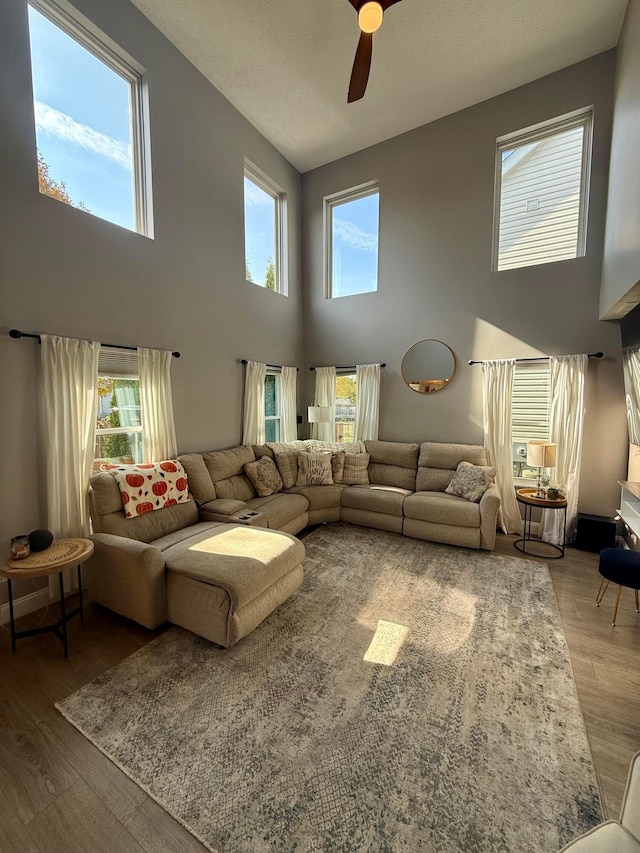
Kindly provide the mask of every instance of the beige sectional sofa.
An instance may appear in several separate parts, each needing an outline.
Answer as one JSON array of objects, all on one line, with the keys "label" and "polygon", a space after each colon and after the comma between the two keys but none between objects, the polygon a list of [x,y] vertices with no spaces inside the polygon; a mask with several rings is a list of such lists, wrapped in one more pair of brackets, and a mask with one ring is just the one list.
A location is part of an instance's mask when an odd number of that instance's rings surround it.
[{"label": "beige sectional sofa", "polygon": [[[265,455],[277,461],[274,445],[243,446],[220,451],[186,454],[179,457],[188,477],[190,501],[126,519],[116,480],[107,472],[91,477],[90,504],[94,530],[95,554],[86,566],[93,600],[152,629],[168,619],[224,646],[231,645],[255,627],[301,584],[304,547],[293,535],[312,524],[340,521],[381,529],[435,542],[490,550],[494,548],[500,499],[496,484],[491,484],[477,504],[444,492],[461,461],[487,466],[486,449],[475,445],[370,441],[364,443],[369,457],[367,485],[294,485],[266,497],[258,497],[243,467]],[[297,451],[308,446],[302,441],[292,444]]]}]

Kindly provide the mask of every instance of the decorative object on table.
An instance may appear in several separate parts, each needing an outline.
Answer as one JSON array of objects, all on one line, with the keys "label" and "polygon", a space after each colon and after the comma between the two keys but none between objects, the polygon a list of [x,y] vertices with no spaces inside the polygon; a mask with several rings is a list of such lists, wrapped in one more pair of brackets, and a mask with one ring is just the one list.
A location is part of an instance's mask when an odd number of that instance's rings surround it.
[{"label": "decorative object on table", "polygon": [[44,550],[52,545],[54,537],[51,531],[44,529],[37,529],[28,534],[28,538],[31,552],[39,552]]},{"label": "decorative object on table", "polygon": [[[544,563],[442,546],[379,530],[338,523],[313,529],[306,538],[305,580],[299,591],[237,645],[225,651],[186,631],[171,629],[57,705],[67,719],[212,850],[440,851],[553,851],[602,820],[596,780],[549,568]],[[203,791],[214,791],[213,807],[203,807]],[[419,801],[425,808],[406,807]]]},{"label": "decorative object on table", "polygon": [[634,590],[635,596],[635,611],[640,614],[639,600],[640,578],[640,554],[629,549],[612,547],[604,549],[600,554],[599,569],[602,579],[596,599],[596,606],[599,607],[610,581],[619,586],[611,625],[615,628],[622,588],[623,586]]},{"label": "decorative object on table", "polygon": [[563,484],[554,484],[548,484],[546,488],[546,498],[549,500],[558,500],[566,496],[565,492],[565,488]]},{"label": "decorative object on table", "polygon": [[[549,560],[564,557],[564,552],[566,536],[567,514],[567,507],[568,503],[566,497],[559,497],[555,500],[547,498],[543,492],[541,498],[538,494],[538,490],[534,488],[525,488],[516,490],[516,497],[518,502],[524,504],[525,510],[523,532],[523,537],[514,542],[514,547],[523,553]],[[561,539],[559,545],[531,536],[532,513],[535,507],[544,509],[563,510],[564,514]],[[532,544],[545,550],[542,554],[530,549]],[[549,553],[549,549],[552,549],[555,553]]]},{"label": "decorative object on table", "polygon": [[13,537],[10,544],[11,556],[11,560],[20,560],[29,556],[30,552],[30,547],[29,536],[25,534]]},{"label": "decorative object on table", "polygon": [[544,498],[544,492],[542,486],[542,469],[553,468],[556,466],[556,444],[551,442],[539,440],[533,440],[528,442],[527,447],[527,465],[538,469],[537,484],[537,497]]}]

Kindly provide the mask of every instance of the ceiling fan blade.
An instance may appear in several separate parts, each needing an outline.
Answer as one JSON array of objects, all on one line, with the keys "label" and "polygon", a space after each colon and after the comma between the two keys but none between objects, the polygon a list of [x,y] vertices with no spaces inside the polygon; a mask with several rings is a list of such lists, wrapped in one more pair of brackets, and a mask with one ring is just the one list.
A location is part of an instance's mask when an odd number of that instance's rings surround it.
[{"label": "ceiling fan blade", "polygon": [[353,65],[349,88],[347,101],[350,103],[362,98],[365,92],[369,76],[372,56],[372,48],[373,34],[361,32]]}]

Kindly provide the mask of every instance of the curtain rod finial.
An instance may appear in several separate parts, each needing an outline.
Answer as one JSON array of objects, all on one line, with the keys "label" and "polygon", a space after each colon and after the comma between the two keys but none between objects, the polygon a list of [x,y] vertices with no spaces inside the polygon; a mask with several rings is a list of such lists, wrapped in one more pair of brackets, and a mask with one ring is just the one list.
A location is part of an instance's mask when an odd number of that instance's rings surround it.
[{"label": "curtain rod finial", "polygon": [[19,330],[15,329],[11,329],[10,331],[9,329],[9,335],[11,338],[18,339],[22,337],[23,333]]},{"label": "curtain rod finial", "polygon": [[181,357],[181,353],[178,351],[173,351],[172,354],[172,356],[176,358],[180,358]]}]

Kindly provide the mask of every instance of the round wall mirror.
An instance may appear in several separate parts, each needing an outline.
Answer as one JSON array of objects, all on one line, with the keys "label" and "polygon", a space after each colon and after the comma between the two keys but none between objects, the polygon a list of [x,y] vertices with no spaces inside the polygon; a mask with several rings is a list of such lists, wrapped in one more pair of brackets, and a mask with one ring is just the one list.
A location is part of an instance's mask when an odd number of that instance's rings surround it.
[{"label": "round wall mirror", "polygon": [[447,345],[440,341],[432,339],[427,339],[414,344],[406,353],[403,359],[401,369],[403,378],[407,385],[416,392],[425,394],[438,391],[447,386],[453,378],[456,370],[456,361],[454,353]]}]

